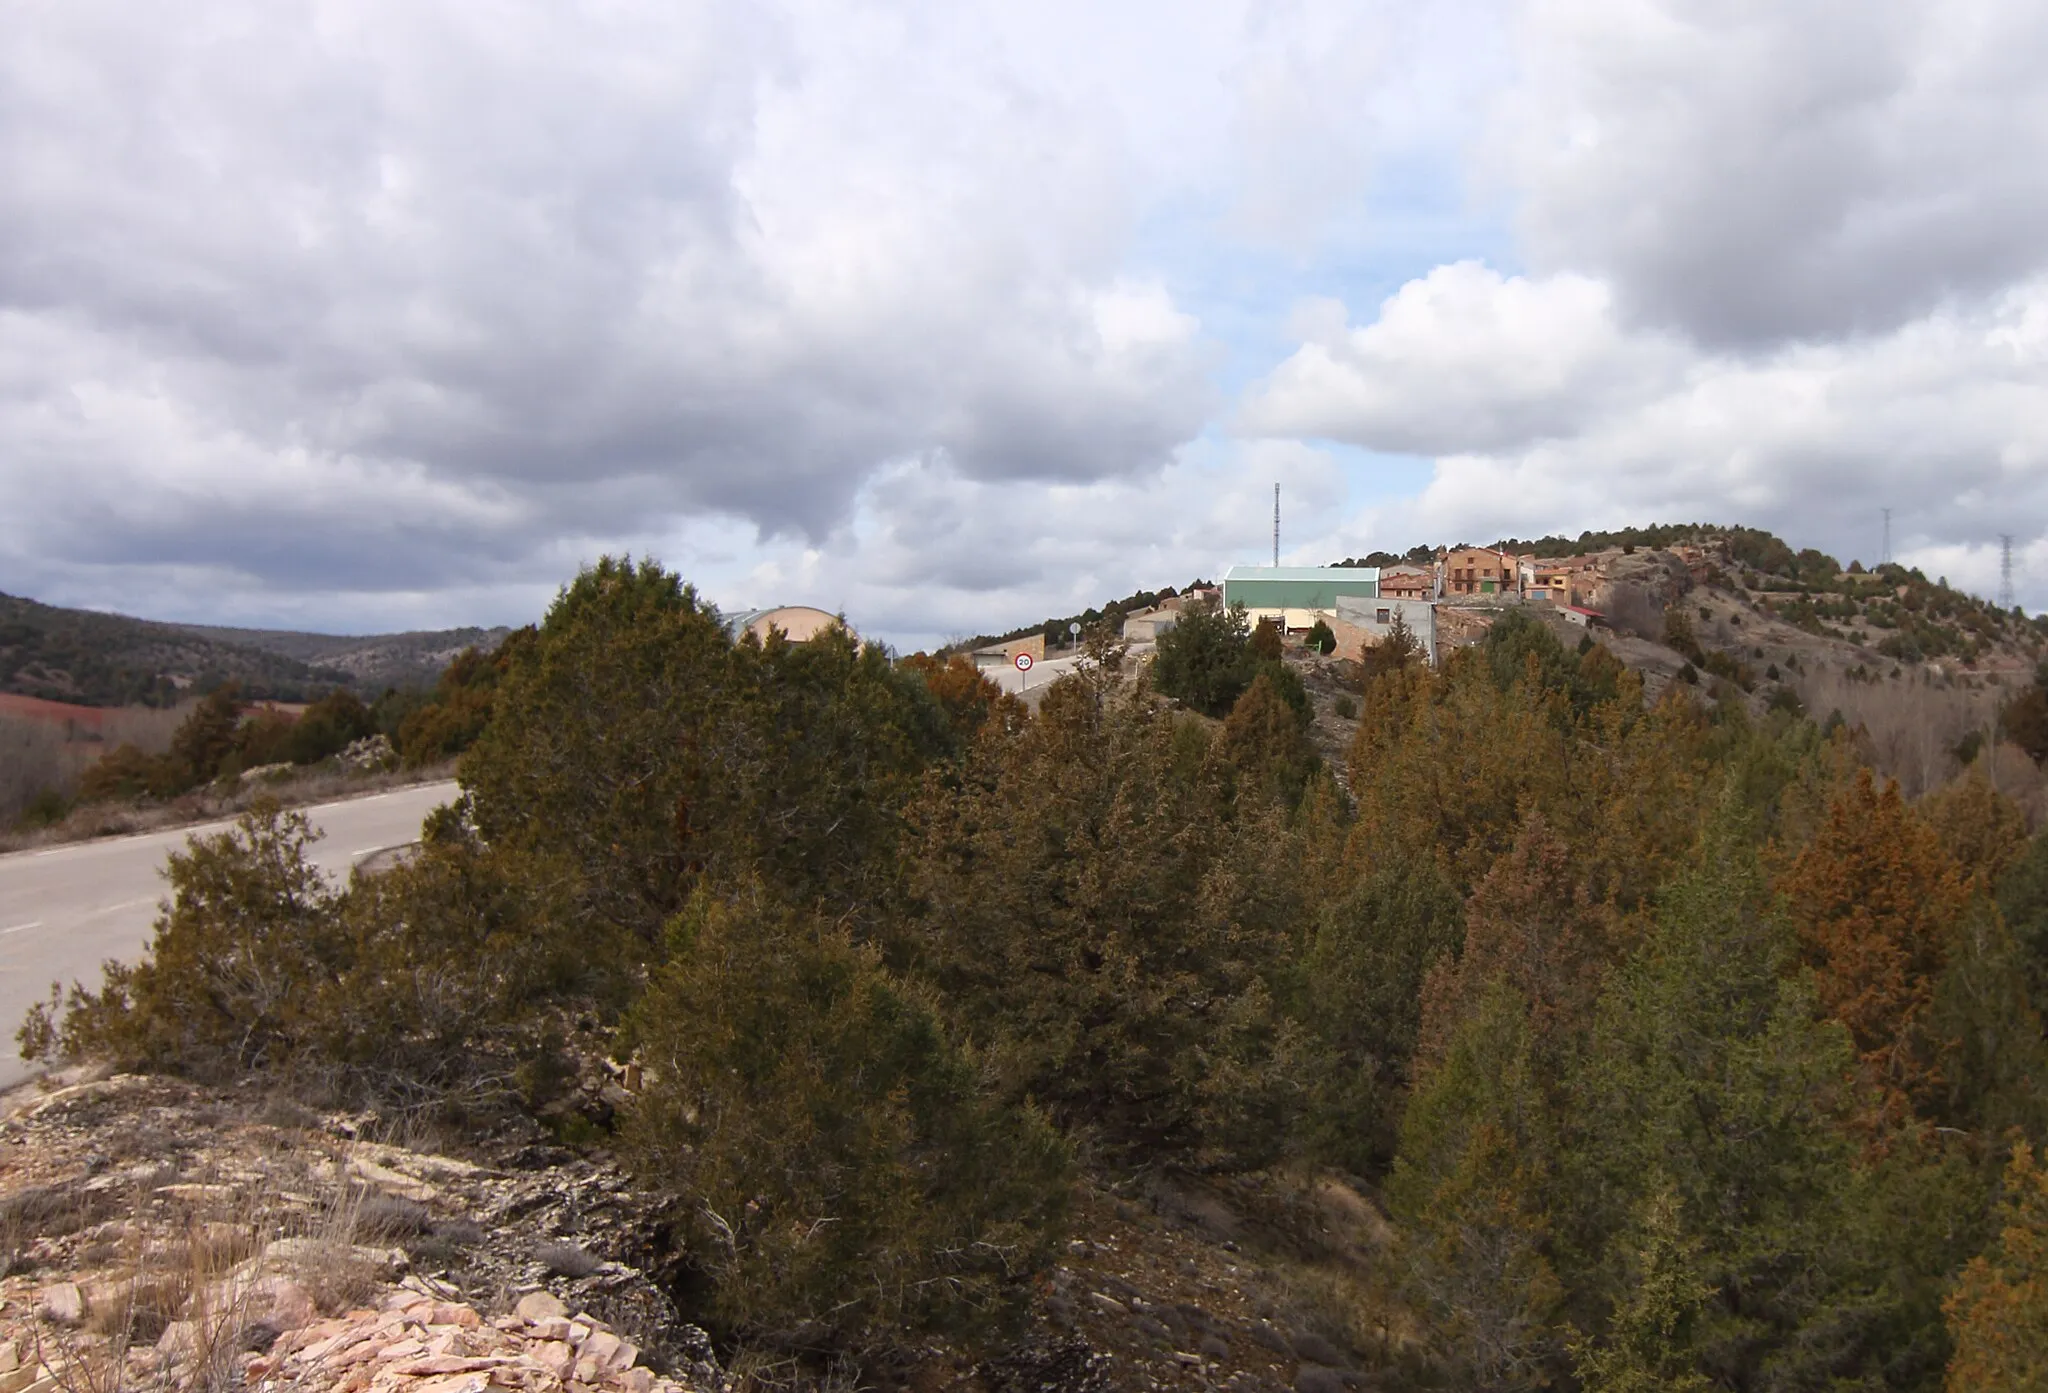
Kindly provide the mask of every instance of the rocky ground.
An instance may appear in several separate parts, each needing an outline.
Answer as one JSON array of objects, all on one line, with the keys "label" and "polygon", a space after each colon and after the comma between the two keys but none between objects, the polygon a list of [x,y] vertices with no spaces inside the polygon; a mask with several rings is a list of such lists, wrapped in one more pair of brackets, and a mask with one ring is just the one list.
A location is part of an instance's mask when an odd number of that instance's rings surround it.
[{"label": "rocky ground", "polygon": [[[795,1386],[831,1372],[759,1351],[720,1352],[672,1298],[683,1264],[668,1245],[669,1214],[608,1164],[523,1131],[469,1139],[462,1158],[379,1133],[370,1118],[315,1114],[289,1103],[154,1078],[76,1076],[16,1090],[0,1114],[0,1393],[114,1393],[115,1389],[260,1388],[346,1393],[482,1393],[485,1389],[733,1392]],[[865,1384],[1005,1393],[1220,1388],[1335,1393],[1396,1371],[1413,1335],[1372,1296],[1371,1269],[1386,1232],[1370,1202],[1337,1182],[1262,1177],[1227,1183],[1153,1176],[1084,1184],[1063,1260],[1039,1281],[1029,1331],[991,1357],[932,1344],[864,1374]]]}]

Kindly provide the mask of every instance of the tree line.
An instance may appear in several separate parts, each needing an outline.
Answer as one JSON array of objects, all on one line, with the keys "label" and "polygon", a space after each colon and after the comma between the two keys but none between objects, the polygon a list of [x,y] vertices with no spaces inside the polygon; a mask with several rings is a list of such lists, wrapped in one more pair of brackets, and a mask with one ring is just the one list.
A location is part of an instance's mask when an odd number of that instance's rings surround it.
[{"label": "tree line", "polygon": [[31,1056],[91,1054],[213,1081],[260,1075],[339,1099],[476,1117],[516,1108],[568,1128],[561,1085],[579,1048],[641,1063],[645,1087],[615,1113],[576,1116],[679,1204],[710,1321],[724,1337],[858,1357],[936,1330],[995,1333],[1014,1320],[1055,1249],[1077,1166],[1240,1172],[1283,1163],[1340,1170],[1382,1195],[1398,1236],[1389,1273],[1428,1331],[1415,1381],[1487,1389],[2033,1388],[2048,1372],[2048,1190],[2034,1149],[2048,1141],[2048,844],[1980,777],[1912,803],[1870,773],[1852,730],[1703,703],[1678,684],[1657,702],[1601,647],[1572,652],[1517,614],[1436,671],[1397,651],[1366,668],[1356,737],[1339,769],[1315,758],[1291,670],[1240,614],[1195,609],[1141,674],[1104,629],[1031,714],[956,658],[899,662],[839,629],[806,644],[732,636],[692,588],[654,564],[604,559],[565,588],[539,627],[506,648],[459,771],[463,792],[408,865],[334,891],[308,868],[304,820],[272,810],[172,858],[172,896],[148,957],[37,1011],[21,1032]]}]

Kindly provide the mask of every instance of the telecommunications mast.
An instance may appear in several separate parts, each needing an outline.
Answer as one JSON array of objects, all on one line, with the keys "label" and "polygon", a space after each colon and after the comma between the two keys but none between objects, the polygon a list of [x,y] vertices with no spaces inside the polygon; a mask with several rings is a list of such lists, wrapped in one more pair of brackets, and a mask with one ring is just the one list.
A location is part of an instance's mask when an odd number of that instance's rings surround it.
[{"label": "telecommunications mast", "polygon": [[1279,563],[1280,518],[1280,484],[1276,481],[1274,488],[1273,541],[1273,564],[1276,569]]}]

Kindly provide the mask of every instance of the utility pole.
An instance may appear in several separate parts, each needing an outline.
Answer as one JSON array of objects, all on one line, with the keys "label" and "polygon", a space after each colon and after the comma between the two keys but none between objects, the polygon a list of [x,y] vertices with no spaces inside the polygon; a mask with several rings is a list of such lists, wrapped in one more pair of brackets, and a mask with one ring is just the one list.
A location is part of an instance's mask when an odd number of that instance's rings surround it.
[{"label": "utility pole", "polygon": [[1280,484],[1276,481],[1274,488],[1273,541],[1273,565],[1276,569],[1279,564],[1280,524]]}]

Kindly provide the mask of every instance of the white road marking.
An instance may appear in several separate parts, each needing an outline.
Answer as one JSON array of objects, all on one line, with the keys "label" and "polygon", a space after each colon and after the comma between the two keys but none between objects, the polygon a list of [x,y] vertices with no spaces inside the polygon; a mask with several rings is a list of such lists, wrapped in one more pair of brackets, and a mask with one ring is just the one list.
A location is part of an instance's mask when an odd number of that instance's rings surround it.
[{"label": "white road marking", "polygon": [[110,913],[146,904],[153,903],[156,897],[146,896],[104,907],[91,912],[95,915]]},{"label": "white road marking", "polygon": [[30,921],[4,929],[0,929],[0,936],[10,935],[41,927],[43,921]]}]

